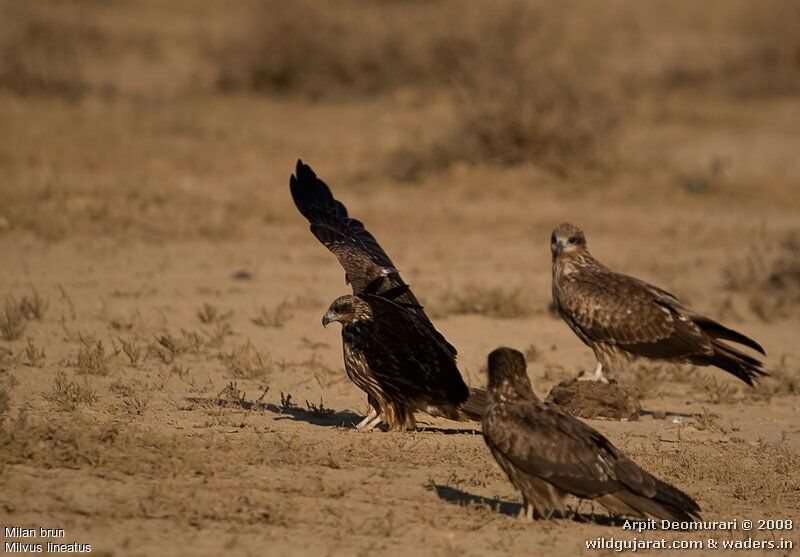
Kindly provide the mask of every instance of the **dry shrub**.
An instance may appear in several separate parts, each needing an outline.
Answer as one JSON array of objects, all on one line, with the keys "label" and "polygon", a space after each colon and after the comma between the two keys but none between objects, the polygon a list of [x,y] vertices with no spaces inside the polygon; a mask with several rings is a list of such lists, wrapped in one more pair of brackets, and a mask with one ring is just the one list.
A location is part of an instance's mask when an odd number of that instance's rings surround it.
[{"label": "dry shrub", "polygon": [[122,351],[128,359],[131,366],[136,367],[141,359],[142,354],[142,350],[140,346],[138,346],[134,340],[126,340],[120,337],[119,338]]},{"label": "dry shrub", "polygon": [[75,365],[79,374],[100,375],[107,376],[110,372],[109,363],[114,354],[106,354],[105,349],[101,341],[92,344],[87,343],[79,350]]},{"label": "dry shrub", "polygon": [[73,100],[87,93],[88,87],[83,75],[82,58],[89,52],[103,50],[104,38],[97,29],[85,24],[68,21],[59,18],[49,2],[5,2],[0,5],[0,77],[0,89],[5,89],[24,96],[37,95],[54,95]]},{"label": "dry shrub", "polygon": [[229,375],[234,378],[251,379],[265,379],[272,369],[272,362],[268,354],[264,355],[257,350],[250,341],[236,348],[229,352],[218,354],[218,358],[222,361]]},{"label": "dry shrub", "polygon": [[65,372],[61,371],[55,378],[50,392],[43,394],[44,399],[52,403],[61,410],[71,412],[76,410],[82,405],[90,405],[97,401],[97,394],[88,384],[85,380],[80,383],[74,380],[68,378]]},{"label": "dry shrub", "polygon": [[486,161],[506,165],[533,161],[563,175],[573,170],[598,166],[601,160],[598,145],[612,130],[616,122],[613,83],[601,81],[593,60],[595,54],[587,47],[592,37],[583,42],[568,30],[567,18],[580,15],[567,4],[556,9],[541,6],[534,10],[529,3],[513,2],[484,11],[485,18],[473,38],[479,46],[471,57],[462,57],[457,67],[456,106],[458,124],[439,150],[447,158],[472,162]]},{"label": "dry shrub", "polygon": [[434,317],[444,317],[455,314],[473,314],[504,318],[514,318],[527,317],[536,313],[530,301],[523,297],[524,291],[520,288],[513,290],[506,290],[502,288],[489,288],[473,285],[469,285],[460,291],[449,290],[426,308]]},{"label": "dry shrub", "polygon": [[[714,60],[698,63],[695,56],[684,56],[665,69],[657,86],[669,88],[699,88],[734,97],[751,97],[796,94],[800,89],[800,35],[797,30],[800,19],[800,4],[792,0],[769,0],[758,2],[743,1],[719,1],[713,7],[706,5],[701,8],[716,15],[710,20],[689,9],[682,9],[683,17],[674,22],[697,35],[704,33],[706,52],[717,52]],[[736,48],[730,48],[734,37]],[[717,49],[707,48],[716,43]]]},{"label": "dry shrub", "polygon": [[25,353],[27,360],[27,365],[34,367],[40,367],[45,359],[46,357],[45,349],[35,345],[32,339],[28,338],[25,348]]},{"label": "dry shrub", "polygon": [[23,295],[19,302],[20,310],[26,319],[41,321],[43,318],[49,306],[49,302],[39,294],[37,290],[33,289],[31,295]]},{"label": "dry shrub", "polygon": [[283,301],[270,311],[265,306],[260,308],[257,317],[251,318],[251,322],[258,326],[268,328],[282,328],[285,323],[293,317],[294,313],[294,305],[287,301]]},{"label": "dry shrub", "polygon": [[182,435],[168,435],[159,433],[150,429],[138,428],[119,423],[102,425],[79,414],[59,420],[35,420],[22,417],[0,425],[0,440],[4,449],[0,454],[0,464],[17,464],[45,468],[61,468],[117,471],[124,474],[150,478],[159,476],[174,477],[181,473],[204,472],[208,470],[208,451],[211,447],[200,446]]},{"label": "dry shrub", "polygon": [[0,314],[0,336],[5,340],[14,340],[19,338],[25,330],[26,324],[26,315],[22,306],[17,300],[12,297],[5,297],[3,310]]},{"label": "dry shrub", "polygon": [[460,161],[514,164],[533,160],[563,174],[570,169],[597,165],[598,145],[616,121],[610,90],[615,86],[614,80],[602,79],[596,65],[598,32],[590,41],[580,38],[588,33],[569,22],[576,17],[584,23],[593,16],[577,4],[551,5],[511,0],[467,4],[453,0],[430,2],[365,2],[354,0],[339,2],[334,10],[325,0],[304,0],[288,3],[275,0],[261,5],[263,12],[254,18],[253,30],[240,44],[229,44],[220,51],[220,84],[225,88],[243,88],[315,97],[375,94],[406,86],[446,89],[455,99],[456,125],[427,145],[420,145],[419,138],[390,154],[386,170],[397,179],[414,180],[421,174]]},{"label": "dry shrub", "polygon": [[4,388],[0,388],[0,418],[10,409],[9,400],[10,398],[6,389]]},{"label": "dry shrub", "polygon": [[752,397],[758,398],[764,400],[769,400],[774,396],[779,396],[783,395],[796,396],[800,393],[800,369],[789,364],[787,354],[783,354],[777,364],[770,366],[768,370],[769,376],[761,379],[756,386],[755,390],[751,394]]},{"label": "dry shrub", "polygon": [[269,92],[298,93],[311,97],[368,94],[385,91],[401,85],[442,83],[449,75],[452,64],[460,49],[477,46],[474,37],[466,44],[459,37],[459,4],[453,1],[423,2],[387,2],[348,0],[338,2],[334,8],[324,0],[301,0],[294,2],[270,0],[259,4],[258,12],[253,15],[251,28],[243,34],[242,39],[222,46],[217,53],[219,68],[218,85],[224,89],[252,89]]},{"label": "dry shrub", "polygon": [[759,247],[754,247],[745,258],[730,265],[725,271],[726,286],[731,290],[746,293],[749,297],[749,305],[752,311],[765,321],[797,313],[797,309],[800,304],[800,237],[796,232],[786,237],[779,245],[778,250],[769,250],[762,247],[770,245],[769,241],[759,242]]},{"label": "dry shrub", "polygon": [[197,312],[197,318],[204,324],[211,324],[228,320],[233,315],[232,311],[223,312],[213,305],[205,301],[203,305]]}]

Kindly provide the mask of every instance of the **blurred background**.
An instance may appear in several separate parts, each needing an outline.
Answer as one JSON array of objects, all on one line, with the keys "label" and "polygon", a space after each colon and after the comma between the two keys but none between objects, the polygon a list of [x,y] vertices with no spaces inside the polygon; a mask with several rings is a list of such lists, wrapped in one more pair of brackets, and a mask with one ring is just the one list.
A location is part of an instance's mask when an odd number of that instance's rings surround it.
[{"label": "blurred background", "polygon": [[[459,351],[459,368],[469,385],[485,385],[486,354],[500,344],[523,349],[538,393],[595,366],[593,355],[551,309],[550,231],[565,220],[584,228],[592,254],[614,269],[653,282],[765,346],[770,377],[753,390],[718,370],[643,363],[629,366],[622,381],[649,410],[679,412],[678,418],[595,424],[644,467],[693,494],[711,519],[797,516],[800,508],[800,405],[800,2],[796,0],[560,0],[0,0],[0,488],[3,508],[18,526],[67,528],[67,541],[91,543],[99,555],[262,555],[265,549],[291,555],[448,555],[524,554],[544,546],[552,556],[574,556],[581,541],[608,535],[607,527],[567,520],[532,529],[496,510],[519,497],[496,467],[480,436],[418,433],[358,435],[349,429],[366,412],[365,397],[344,374],[338,328],[322,329],[320,317],[333,299],[349,291],[339,264],[309,233],[289,194],[289,176],[302,157],[379,240],[440,330]],[[438,484],[468,497],[458,504],[431,490]]]},{"label": "blurred background", "polygon": [[[137,0],[1,1],[0,20],[0,233],[23,232],[48,241],[89,234],[145,240],[275,238],[286,225],[303,228],[287,197],[287,180],[297,157],[308,162],[365,217],[379,211],[373,230],[413,212],[420,221],[450,223],[454,243],[467,232],[491,228],[502,242],[501,223],[530,246],[545,246],[549,229],[562,220],[575,220],[608,240],[607,253],[615,253],[621,238],[638,258],[651,250],[618,229],[627,222],[672,251],[672,239],[719,263],[721,250],[736,249],[713,281],[731,287],[794,288],[789,299],[797,299],[797,212],[800,202],[800,6],[794,0],[677,0],[580,2],[415,0],[178,1]],[[776,278],[762,259],[768,255],[789,269]],[[709,220],[716,225],[698,236]]]}]

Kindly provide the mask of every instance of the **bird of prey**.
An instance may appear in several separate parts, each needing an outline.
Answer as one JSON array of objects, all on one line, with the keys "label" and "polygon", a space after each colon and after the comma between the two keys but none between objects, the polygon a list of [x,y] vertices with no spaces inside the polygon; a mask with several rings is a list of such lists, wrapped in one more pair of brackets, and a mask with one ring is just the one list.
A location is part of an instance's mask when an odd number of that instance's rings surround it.
[{"label": "bird of prey", "polygon": [[673,294],[636,278],[614,272],[598,261],[589,253],[584,233],[574,225],[564,223],[555,228],[551,236],[553,301],[559,313],[578,337],[594,351],[598,364],[593,379],[606,382],[603,371],[614,373],[623,364],[637,357],[722,368],[752,386],[754,379],[767,374],[763,369],[763,362],[724,341],[740,344],[766,355],[761,345],[750,338],[694,311]]},{"label": "bird of prey", "polygon": [[368,394],[369,414],[357,427],[368,431],[383,421],[393,430],[414,427],[413,411],[429,408],[428,413],[463,420],[480,420],[485,399],[485,390],[466,387],[456,366],[456,350],[434,327],[408,285],[404,282],[394,264],[362,222],[350,217],[344,205],[333,196],[329,188],[309,166],[298,160],[295,174],[290,177],[290,188],[295,205],[306,218],[315,237],[335,255],[344,269],[346,282],[352,286],[353,296],[338,298],[331,306],[322,323],[342,321],[346,371],[353,382]]},{"label": "bird of prey", "polygon": [[391,432],[416,428],[414,412],[418,411],[459,421],[480,420],[485,402],[485,391],[468,388],[461,377],[452,352],[441,338],[432,333],[432,329],[411,310],[382,295],[373,293],[381,285],[367,285],[364,292],[357,295],[345,295],[334,300],[322,319],[323,327],[334,321],[341,322],[345,367],[348,377],[369,396],[370,412],[356,428],[368,430],[384,421]]},{"label": "bird of prey", "polygon": [[526,372],[525,358],[518,350],[499,347],[488,355],[488,402],[483,419],[483,436],[492,454],[511,482],[523,495],[525,516],[543,518],[565,510],[565,501],[569,495],[598,502],[615,513],[643,517],[647,515],[668,520],[690,521],[699,517],[700,508],[692,498],[673,486],[657,479],[628,458],[600,433],[576,418],[544,403],[535,395]]}]

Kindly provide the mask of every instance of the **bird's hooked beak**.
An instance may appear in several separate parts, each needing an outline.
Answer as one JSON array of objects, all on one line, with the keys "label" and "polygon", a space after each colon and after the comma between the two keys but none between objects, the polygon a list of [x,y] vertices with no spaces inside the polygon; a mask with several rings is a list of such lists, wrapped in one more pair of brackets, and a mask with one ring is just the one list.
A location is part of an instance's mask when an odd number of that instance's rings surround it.
[{"label": "bird's hooked beak", "polygon": [[322,323],[323,327],[327,327],[329,323],[336,320],[336,315],[330,310],[324,314],[322,318]]},{"label": "bird's hooked beak", "polygon": [[552,245],[553,252],[555,256],[559,256],[563,253],[566,246],[565,240],[559,238],[554,241]]}]

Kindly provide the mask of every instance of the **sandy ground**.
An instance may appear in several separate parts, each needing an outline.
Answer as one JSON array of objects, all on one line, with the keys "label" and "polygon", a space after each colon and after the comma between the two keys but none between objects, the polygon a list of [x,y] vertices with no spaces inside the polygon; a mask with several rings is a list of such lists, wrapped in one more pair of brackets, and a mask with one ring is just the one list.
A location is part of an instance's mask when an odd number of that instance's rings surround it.
[{"label": "sandy ground", "polygon": [[[769,277],[797,252],[800,224],[800,101],[785,98],[726,101],[667,96],[626,116],[615,137],[622,166],[607,174],[562,179],[529,164],[512,167],[459,164],[410,184],[389,180],[381,161],[398,145],[454,117],[439,99],[412,91],[358,102],[330,100],[310,102],[243,94],[185,97],[154,103],[142,98],[108,99],[93,94],[77,102],[2,93],[0,108],[0,290],[10,308],[26,297],[41,315],[29,309],[18,338],[1,340],[0,526],[63,528],[62,543],[91,543],[93,555],[417,555],[614,554],[614,550],[586,550],[585,541],[600,538],[690,540],[791,540],[800,545],[798,531],[658,532],[639,534],[615,527],[598,506],[594,521],[562,519],[529,523],[515,517],[521,501],[485,448],[478,426],[420,417],[421,431],[357,433],[352,426],[367,411],[364,396],[343,374],[339,328],[322,329],[320,319],[332,298],[349,291],[335,258],[313,238],[291,202],[287,180],[298,156],[310,164],[383,244],[444,335],[458,348],[460,367],[469,384],[485,385],[485,357],[501,344],[526,351],[532,383],[543,397],[554,384],[595,366],[592,354],[550,310],[549,232],[565,219],[583,227],[594,255],[614,268],[655,282],[764,344],[773,376],[752,391],[719,371],[651,364],[634,365],[619,381],[639,394],[645,410],[668,412],[666,420],[645,415],[635,422],[590,421],[641,465],[695,497],[708,520],[800,519],[800,305]],[[696,190],[689,178],[705,179],[713,160],[724,160],[724,172]],[[722,555],[727,552],[705,548],[680,554]]]}]

